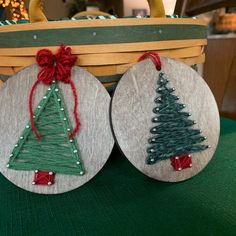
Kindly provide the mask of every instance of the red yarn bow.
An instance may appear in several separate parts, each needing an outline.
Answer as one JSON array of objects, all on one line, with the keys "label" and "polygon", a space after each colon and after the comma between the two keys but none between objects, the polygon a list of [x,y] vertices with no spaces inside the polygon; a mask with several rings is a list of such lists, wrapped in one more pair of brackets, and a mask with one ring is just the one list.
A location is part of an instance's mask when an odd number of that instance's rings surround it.
[{"label": "red yarn bow", "polygon": [[75,63],[77,59],[76,57],[72,55],[70,47],[65,47],[63,44],[59,49],[55,56],[53,54],[50,50],[46,49],[42,49],[37,53],[36,60],[38,64],[41,68],[40,72],[38,73],[37,80],[34,84],[31,90],[30,94],[29,103],[30,119],[32,128],[38,140],[41,139],[40,135],[37,130],[34,123],[33,107],[32,102],[33,104],[33,96],[37,86],[41,82],[47,85],[51,85],[54,80],[63,82],[70,85],[73,93],[74,99],[74,115],[76,126],[69,138],[72,139],[78,131],[80,127],[80,123],[77,112],[78,102],[76,88],[73,81],[71,79],[71,70]]}]

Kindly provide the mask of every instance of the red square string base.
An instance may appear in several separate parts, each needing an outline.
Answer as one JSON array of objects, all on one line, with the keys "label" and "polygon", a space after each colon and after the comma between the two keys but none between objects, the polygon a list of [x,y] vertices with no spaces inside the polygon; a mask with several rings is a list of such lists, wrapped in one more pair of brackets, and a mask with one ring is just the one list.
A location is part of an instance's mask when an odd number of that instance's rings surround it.
[{"label": "red square string base", "polygon": [[173,167],[175,171],[180,171],[187,168],[191,168],[192,166],[192,156],[188,154],[182,154],[184,155],[176,156],[171,158],[171,164]]},{"label": "red square string base", "polygon": [[42,171],[36,170],[35,173],[34,179],[32,183],[34,185],[40,185],[49,186],[53,184],[54,184],[55,173],[51,172]]}]

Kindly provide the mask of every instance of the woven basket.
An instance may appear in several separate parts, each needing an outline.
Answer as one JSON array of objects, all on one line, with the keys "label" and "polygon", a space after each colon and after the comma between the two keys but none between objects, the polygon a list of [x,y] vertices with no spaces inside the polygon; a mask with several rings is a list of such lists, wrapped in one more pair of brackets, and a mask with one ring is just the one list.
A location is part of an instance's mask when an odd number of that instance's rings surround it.
[{"label": "woven basket", "polygon": [[5,75],[12,75],[24,68],[35,63],[35,56],[38,50],[46,47],[55,53],[61,43],[72,47],[72,52],[78,56],[77,64],[83,67],[99,79],[105,86],[112,91],[121,77],[129,68],[137,62],[139,57],[146,51],[153,51],[157,52],[162,56],[178,59],[189,65],[199,64],[205,61],[204,47],[207,43],[207,29],[205,23],[201,20],[189,18],[154,18],[134,18],[112,19],[76,20],[53,21],[23,24],[6,25],[0,26],[0,74]]}]

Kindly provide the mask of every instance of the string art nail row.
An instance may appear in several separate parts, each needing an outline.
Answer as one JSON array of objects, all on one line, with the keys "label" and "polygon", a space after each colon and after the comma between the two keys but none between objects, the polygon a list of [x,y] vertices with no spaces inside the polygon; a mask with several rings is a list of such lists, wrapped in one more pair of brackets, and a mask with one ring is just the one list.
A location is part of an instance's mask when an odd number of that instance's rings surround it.
[{"label": "string art nail row", "polygon": [[0,172],[14,184],[28,191],[45,194],[54,194],[63,193],[78,188],[87,182],[99,172],[109,157],[114,143],[109,121],[109,115],[110,97],[102,84],[92,75],[83,69],[73,65],[77,59],[72,55],[70,47],[61,46],[54,56],[50,50],[40,50],[36,56],[37,65],[30,66],[9,79],[0,89],[0,127]]},{"label": "string art nail row", "polygon": [[218,143],[220,129],[219,114],[215,100],[209,88],[205,82],[196,71],[182,63],[168,58],[160,58],[157,54],[149,52],[143,55],[138,63],[126,73],[120,81],[114,95],[112,102],[112,123],[117,142],[124,154],[133,165],[147,176],[161,181],[172,182],[182,181],[190,178],[196,175],[205,168],[212,158]]}]

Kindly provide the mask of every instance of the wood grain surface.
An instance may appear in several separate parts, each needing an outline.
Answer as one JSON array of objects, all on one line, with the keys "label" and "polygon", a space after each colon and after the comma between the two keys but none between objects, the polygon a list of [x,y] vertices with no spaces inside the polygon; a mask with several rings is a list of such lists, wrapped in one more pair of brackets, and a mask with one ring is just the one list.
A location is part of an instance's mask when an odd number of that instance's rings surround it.
[{"label": "wood grain surface", "polygon": [[187,3],[185,11],[188,16],[193,16],[197,15],[214,10],[216,9],[230,7],[234,7],[236,6],[236,2],[231,0],[192,0],[188,0]]},{"label": "wood grain surface", "polygon": [[[207,44],[207,39],[190,39],[188,40],[171,40],[159,42],[158,41],[150,42],[144,42],[134,43],[136,42],[128,43],[105,44],[95,45],[66,45],[73,49],[73,54],[80,54],[78,55],[84,54],[107,53],[130,52],[136,52],[154,50],[160,50],[184,48],[198,46],[202,46]],[[0,48],[0,56],[35,56],[39,50],[44,48],[50,50],[54,53],[56,53],[58,49],[58,45],[56,46],[33,47],[29,47],[13,48],[12,47],[6,48]]]},{"label": "wood grain surface", "polygon": [[[83,68],[95,76],[110,76],[118,74],[123,74],[130,68],[137,63],[138,57],[137,60],[132,63],[123,64],[113,65],[108,65],[88,66],[84,66],[81,68]],[[178,60],[188,65],[202,64],[205,60],[205,54],[203,53],[198,56],[194,57],[184,58],[175,58]],[[13,67],[1,67],[0,65],[0,74],[7,75],[13,75],[18,72],[25,68],[23,67],[17,67],[19,66]]]},{"label": "wood grain surface", "polygon": [[211,159],[217,146],[220,128],[219,119],[219,114],[215,100],[209,88],[202,78],[193,70],[189,67],[182,63],[171,59],[161,58],[162,62],[162,70],[167,74],[170,81],[170,85],[176,89],[175,94],[180,97],[180,102],[187,105],[185,109],[193,115],[190,117],[198,123],[194,126],[201,130],[203,135],[207,137],[206,144],[212,147],[202,152],[192,154],[193,167],[179,171],[174,171],[169,159],[164,161],[159,162],[153,165],[146,165],[145,160],[147,155],[148,139],[151,137],[150,130],[154,125],[151,120],[154,115],[152,111],[155,106],[154,100],[157,96],[155,89],[157,88],[157,82],[159,73],[150,59],[138,63],[127,72],[120,81],[116,89],[112,102],[112,122],[113,128],[117,142],[124,154],[135,167],[145,174],[157,180],[172,182],[182,181],[192,177],[200,172],[208,163]]},{"label": "wood grain surface", "polygon": [[[236,68],[236,38],[218,37],[220,38],[211,38],[208,40],[208,44],[206,48],[206,61],[204,65],[204,77],[207,83],[211,89],[216,99],[221,115],[236,120],[236,98],[235,94],[236,88]],[[225,50],[218,50],[222,47]],[[216,57],[215,55],[219,55]]]},{"label": "wood grain surface", "polygon": [[[13,149],[26,125],[29,121],[28,100],[29,93],[37,77],[38,67],[34,65],[20,72],[8,80],[0,89],[0,142],[0,170],[4,176],[16,185],[26,190],[38,193],[49,194],[54,194],[66,192],[74,189],[84,184],[96,175],[101,169],[107,160],[111,152],[114,142],[110,127],[109,116],[110,96],[100,82],[87,72],[79,67],[74,67],[72,73],[72,78],[75,83],[78,95],[79,103],[78,111],[81,122],[81,128],[76,137],[86,172],[85,176],[73,176],[56,174],[54,185],[48,187],[33,185],[31,184],[33,179],[34,171],[17,171],[6,168],[10,153]],[[61,89],[67,108],[69,117],[74,128],[74,123],[73,110],[74,102],[71,87],[60,82],[59,86]],[[34,108],[39,103],[48,87],[44,85],[40,84],[37,89],[34,100]]]},{"label": "wood grain surface", "polygon": [[[146,52],[144,51],[140,52],[117,53],[115,53],[93,54],[86,54],[78,55],[80,54],[75,54],[78,58],[76,64],[80,66],[89,66],[110,65],[125,64],[130,63],[137,62],[140,57]],[[173,58],[187,58],[200,56],[204,50],[203,46],[198,46],[194,47],[190,47],[178,49],[166,50],[160,50],[159,53],[162,56]],[[6,67],[10,66],[15,67],[25,67],[36,63],[36,56],[0,56],[0,67]]]},{"label": "wood grain surface", "polygon": [[221,109],[221,114],[225,117],[227,117],[236,120],[236,92],[235,94],[236,88],[236,53],[234,57],[232,60],[231,66],[229,74],[228,81],[225,91]]}]

